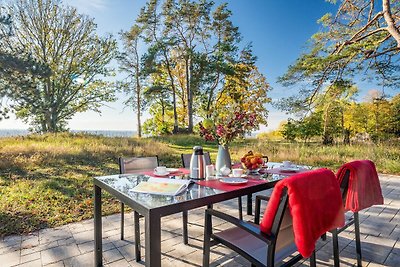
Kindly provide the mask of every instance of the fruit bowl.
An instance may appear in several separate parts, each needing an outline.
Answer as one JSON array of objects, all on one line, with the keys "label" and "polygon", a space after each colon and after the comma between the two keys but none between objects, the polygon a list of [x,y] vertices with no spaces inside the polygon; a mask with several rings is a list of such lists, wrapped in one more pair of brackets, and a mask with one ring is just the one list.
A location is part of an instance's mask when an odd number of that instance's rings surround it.
[{"label": "fruit bowl", "polygon": [[243,168],[247,170],[248,173],[258,173],[264,164],[264,162],[263,155],[260,153],[254,153],[251,151],[250,151],[244,155],[241,159],[241,161]]}]

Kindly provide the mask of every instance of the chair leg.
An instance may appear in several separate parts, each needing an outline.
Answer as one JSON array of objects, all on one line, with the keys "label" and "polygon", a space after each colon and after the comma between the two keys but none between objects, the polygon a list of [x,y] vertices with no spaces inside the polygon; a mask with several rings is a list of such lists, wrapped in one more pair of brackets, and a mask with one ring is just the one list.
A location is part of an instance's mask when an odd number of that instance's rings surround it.
[{"label": "chair leg", "polygon": [[357,266],[360,267],[362,266],[362,261],[361,246],[360,237],[359,220],[359,216],[358,212],[354,212],[354,222],[355,232],[356,246],[357,262]]},{"label": "chair leg", "polygon": [[[206,211],[205,214],[204,234],[203,253],[203,267],[209,267],[210,255],[211,238],[212,228],[212,219],[210,214]],[[208,206],[209,208],[211,207],[209,206]]]},{"label": "chair leg", "polygon": [[339,257],[339,253],[338,236],[338,232],[336,228],[331,231],[332,235],[333,245],[333,251],[334,263],[334,267],[338,267],[340,266]]},{"label": "chair leg", "polygon": [[247,215],[252,215],[252,194],[248,194],[247,197]]},{"label": "chair leg", "polygon": [[140,239],[140,229],[139,218],[140,216],[138,212],[134,211],[134,221],[135,245],[135,257],[137,262],[139,262],[141,260],[141,256]]},{"label": "chair leg", "polygon": [[183,211],[182,213],[183,229],[183,241],[186,246],[188,243],[188,211]]},{"label": "chair leg", "polygon": [[121,202],[121,240],[124,240],[124,204],[125,203]]},{"label": "chair leg", "polygon": [[316,254],[315,249],[312,253],[311,257],[310,258],[310,267],[316,267]]},{"label": "chair leg", "polygon": [[261,199],[256,197],[255,204],[255,213],[254,222],[255,224],[259,224],[260,220],[260,214],[261,210],[260,212],[261,206]]},{"label": "chair leg", "polygon": [[238,197],[238,203],[239,219],[242,220],[243,220],[242,204],[242,198],[240,197]]}]

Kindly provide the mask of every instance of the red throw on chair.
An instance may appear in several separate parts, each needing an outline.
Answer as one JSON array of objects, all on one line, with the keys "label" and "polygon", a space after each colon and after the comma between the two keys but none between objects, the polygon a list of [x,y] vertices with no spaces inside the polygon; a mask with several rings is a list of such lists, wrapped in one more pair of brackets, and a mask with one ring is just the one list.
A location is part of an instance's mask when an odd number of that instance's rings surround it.
[{"label": "red throw on chair", "polygon": [[[342,227],[344,224],[344,210],[339,185],[333,172],[327,169],[319,169],[312,171],[298,174],[282,180],[276,184],[273,192],[269,201],[260,226],[261,231],[269,234],[271,229],[279,203],[281,192],[284,187],[288,187],[289,207],[293,222],[293,228],[296,246],[303,257],[309,257],[315,248],[316,241],[325,233],[331,229],[337,227]],[[303,176],[308,176],[305,180]]]},{"label": "red throw on chair", "polygon": [[347,194],[345,204],[345,209],[350,210],[354,212],[370,207],[373,205],[379,205],[384,203],[381,189],[378,176],[375,165],[372,161],[368,160],[359,160],[344,164],[337,172],[337,178],[340,184],[344,177],[347,170],[351,171],[350,172]]}]

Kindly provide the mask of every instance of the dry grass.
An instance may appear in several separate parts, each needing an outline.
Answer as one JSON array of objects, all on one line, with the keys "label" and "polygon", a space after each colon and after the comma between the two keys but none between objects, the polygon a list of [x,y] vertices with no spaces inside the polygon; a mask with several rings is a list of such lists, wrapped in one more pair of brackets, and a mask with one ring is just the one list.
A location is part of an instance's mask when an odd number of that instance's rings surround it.
[{"label": "dry grass", "polygon": [[[131,138],[110,138],[80,134],[60,134],[58,135],[33,135],[25,137],[9,138],[0,138],[0,235],[29,232],[42,228],[54,226],[93,217],[93,205],[92,196],[93,192],[92,177],[102,175],[118,173],[117,158],[121,156],[143,156],[158,155],[162,165],[173,167],[181,165],[180,153],[191,153],[193,145],[202,145],[204,149],[211,152],[211,157],[214,162],[217,152],[217,144],[205,143],[200,137],[184,135],[171,137],[141,139]],[[336,146],[324,147],[319,144],[312,144],[308,145],[277,142],[267,142],[260,140],[253,139],[235,142],[229,146],[233,160],[237,161],[246,152],[250,149],[268,155],[271,161],[290,160],[297,163],[315,166],[329,167],[335,170],[345,162],[356,159],[371,159],[376,163],[379,171],[383,173],[400,174],[400,150],[398,144],[376,146],[372,145],[346,146]],[[116,201],[105,194],[103,208],[105,215],[120,211]]]}]

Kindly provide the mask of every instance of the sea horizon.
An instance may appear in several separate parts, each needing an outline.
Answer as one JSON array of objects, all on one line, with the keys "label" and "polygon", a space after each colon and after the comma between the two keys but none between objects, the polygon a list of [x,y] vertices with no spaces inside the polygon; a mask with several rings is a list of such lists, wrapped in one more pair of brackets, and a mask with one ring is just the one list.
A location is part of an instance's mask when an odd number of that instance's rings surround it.
[{"label": "sea horizon", "polygon": [[[109,137],[131,137],[137,134],[137,132],[136,131],[124,130],[74,130],[72,129],[68,132],[75,133],[85,133]],[[26,129],[0,129],[0,137],[26,136],[30,134],[33,133]]]}]

